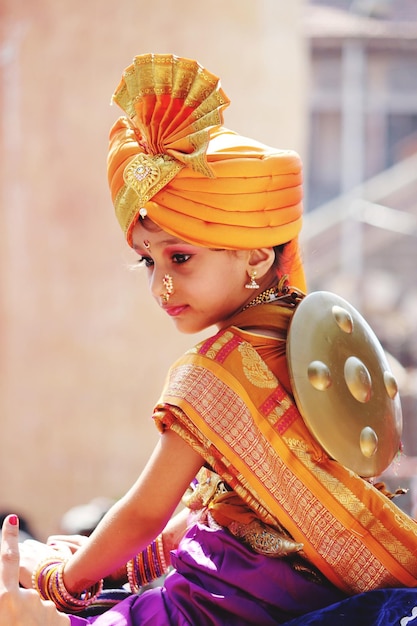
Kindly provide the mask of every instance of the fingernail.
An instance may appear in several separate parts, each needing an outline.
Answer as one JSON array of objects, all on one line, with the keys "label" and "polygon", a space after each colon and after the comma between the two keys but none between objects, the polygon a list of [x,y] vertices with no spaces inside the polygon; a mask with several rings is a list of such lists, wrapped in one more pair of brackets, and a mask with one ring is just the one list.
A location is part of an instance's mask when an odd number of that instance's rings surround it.
[{"label": "fingernail", "polygon": [[18,518],[17,515],[10,515],[9,519],[9,523],[14,526],[16,526],[18,522]]}]

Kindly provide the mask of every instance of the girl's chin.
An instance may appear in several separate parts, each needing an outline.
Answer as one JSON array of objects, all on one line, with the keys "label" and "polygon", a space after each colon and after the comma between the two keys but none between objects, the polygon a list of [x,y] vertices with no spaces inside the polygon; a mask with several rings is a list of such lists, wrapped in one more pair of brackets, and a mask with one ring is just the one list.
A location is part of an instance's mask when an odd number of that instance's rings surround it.
[{"label": "girl's chin", "polygon": [[196,334],[205,330],[211,326],[208,323],[207,325],[194,323],[190,320],[186,320],[178,318],[172,318],[177,330],[183,334]]}]

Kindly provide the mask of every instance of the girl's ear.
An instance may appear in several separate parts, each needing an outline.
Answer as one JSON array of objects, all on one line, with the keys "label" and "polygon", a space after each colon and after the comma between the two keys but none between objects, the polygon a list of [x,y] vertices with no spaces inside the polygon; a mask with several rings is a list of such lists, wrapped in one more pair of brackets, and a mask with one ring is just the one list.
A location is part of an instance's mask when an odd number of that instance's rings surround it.
[{"label": "girl's ear", "polygon": [[258,279],[262,278],[269,270],[273,266],[275,259],[275,252],[273,248],[258,248],[250,251],[248,262],[248,272],[249,276],[252,271],[256,270],[256,275]]}]

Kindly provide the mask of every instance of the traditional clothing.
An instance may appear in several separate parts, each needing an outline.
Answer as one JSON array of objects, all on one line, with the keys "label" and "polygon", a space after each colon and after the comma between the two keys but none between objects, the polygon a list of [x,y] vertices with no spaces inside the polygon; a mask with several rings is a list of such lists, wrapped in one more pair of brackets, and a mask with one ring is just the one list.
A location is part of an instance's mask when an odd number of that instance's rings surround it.
[{"label": "traditional clothing", "polygon": [[[269,626],[285,623],[291,626],[350,624],[411,625],[417,612],[417,574],[417,525],[373,485],[328,456],[309,432],[293,400],[286,358],[286,335],[295,308],[303,294],[290,287],[273,303],[243,309],[225,329],[190,350],[172,366],[153,417],[161,432],[171,428],[201,455],[205,464],[185,497],[192,514],[189,528],[171,558],[173,569],[161,586],[127,598],[100,616],[70,616],[72,626],[94,623],[98,626],[182,626],[237,625]],[[117,217],[129,244],[136,220],[147,216],[162,229],[192,244],[214,248],[249,249],[286,244],[285,272],[290,275],[289,284],[304,291],[305,285],[297,238],[301,227],[301,162],[294,152],[273,149],[223,128],[222,110],[229,104],[217,78],[193,61],[168,55],[142,55],[127,69],[113,98],[127,113],[111,130],[108,175]]]},{"label": "traditional clothing", "polygon": [[[369,483],[328,458],[309,433],[288,392],[278,379],[289,382],[285,356],[285,338],[294,307],[271,304],[246,310],[231,321],[233,325],[193,348],[173,365],[154,415],[159,429],[173,429],[200,453],[207,462],[187,497],[187,504],[197,515],[172,558],[174,569],[162,586],[126,600],[103,616],[89,619],[91,623],[129,626],[154,625],[218,625],[328,624],[349,615],[350,623],[395,625],[401,617],[411,616],[417,595],[409,590],[375,593],[378,588],[415,586],[417,581],[416,542],[417,526],[384,495]],[[248,545],[252,536],[242,530],[252,528],[255,521],[255,534],[273,538],[267,545],[270,555],[263,554]],[[277,329],[278,338],[263,336],[256,331],[266,328]],[[362,613],[375,620],[380,613],[383,621],[360,621]],[[81,617],[70,617],[73,626],[86,623]],[[273,554],[274,544],[279,553]]]},{"label": "traditional clothing", "polygon": [[[264,361],[241,332],[232,328],[221,332],[184,356],[172,369],[165,389],[156,416],[161,428],[172,428],[195,448],[207,462],[263,521],[273,526],[277,522],[287,530],[296,542],[303,543],[305,556],[336,586],[350,594],[383,587],[404,586],[417,586],[417,524],[368,482],[329,457],[311,435],[291,397],[285,390],[268,362],[277,358],[273,352]],[[243,312],[240,317],[253,317],[246,322],[252,326],[267,327],[267,319],[276,319],[278,328],[282,328],[280,308],[272,304]]]}]

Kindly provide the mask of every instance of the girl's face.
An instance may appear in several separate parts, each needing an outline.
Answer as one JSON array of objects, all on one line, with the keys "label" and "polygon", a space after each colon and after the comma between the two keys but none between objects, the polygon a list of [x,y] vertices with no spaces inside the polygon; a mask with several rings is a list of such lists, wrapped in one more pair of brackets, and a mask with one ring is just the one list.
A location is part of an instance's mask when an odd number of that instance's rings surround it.
[{"label": "girl's face", "polygon": [[[140,219],[135,226],[132,233],[133,248],[141,258],[140,262],[146,266],[151,293],[160,306],[171,316],[180,331],[186,333],[196,333],[215,324],[219,328],[227,324],[227,320],[242,308],[254,296],[245,286],[249,279],[247,274],[249,251],[238,251],[214,250],[189,244],[161,230],[150,230],[144,227]],[[164,302],[163,294],[168,291],[163,281],[166,274],[172,277],[172,290],[168,302]]]}]

